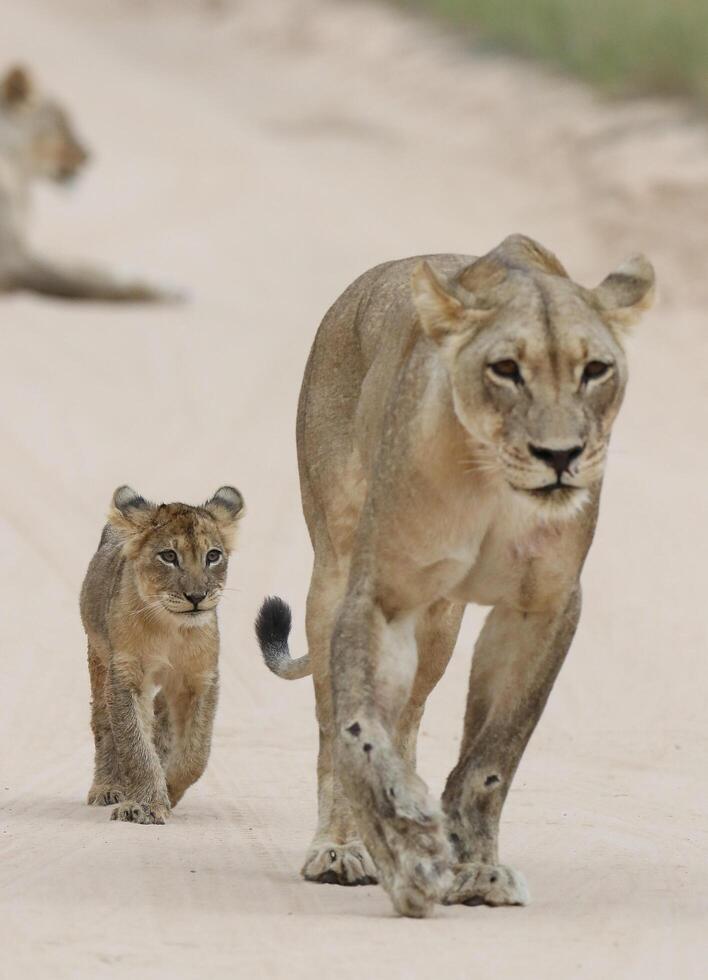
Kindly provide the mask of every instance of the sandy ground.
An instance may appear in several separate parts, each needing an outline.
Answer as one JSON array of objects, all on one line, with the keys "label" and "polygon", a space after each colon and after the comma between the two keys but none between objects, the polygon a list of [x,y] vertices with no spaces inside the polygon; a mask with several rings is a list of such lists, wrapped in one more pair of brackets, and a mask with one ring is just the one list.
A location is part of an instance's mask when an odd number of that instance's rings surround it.
[{"label": "sandy ground", "polygon": [[[706,130],[677,106],[654,102],[605,106],[583,89],[505,59],[471,56],[389,9],[321,0],[246,0],[233,6],[80,0],[5,0],[0,37],[0,62],[23,58],[70,104],[97,158],[73,194],[44,189],[37,198],[34,238],[48,253],[96,259],[190,288],[193,302],[181,308],[128,310],[19,297],[2,299],[1,420],[2,660],[0,692],[0,972],[3,977],[435,977],[705,977],[708,948],[708,871],[705,577],[707,538],[705,478],[708,198]],[[383,259],[428,251],[482,252],[518,229],[557,250],[576,278],[590,285],[638,248],[656,260],[663,300],[631,341],[632,382],[611,455],[599,532],[584,575],[585,611],[578,637],[508,799],[503,835],[503,858],[526,871],[535,901],[528,909],[442,908],[427,922],[396,920],[383,890],[307,885],[297,875],[315,820],[315,728],[310,681],[285,685],[262,668],[250,629],[261,596],[275,590],[292,601],[296,617],[294,647],[304,649],[303,612],[311,557],[299,503],[294,446],[295,404],[307,350],[324,309],[357,273]],[[250,507],[222,612],[222,695],[210,768],[164,828],[109,823],[107,811],[83,806],[92,764],[84,641],[76,604],[79,587],[113,488],[126,481],[153,498],[199,501],[225,481],[239,485]],[[453,665],[433,696],[423,726],[420,769],[438,792],[457,752],[470,652],[483,612],[470,609]]]}]

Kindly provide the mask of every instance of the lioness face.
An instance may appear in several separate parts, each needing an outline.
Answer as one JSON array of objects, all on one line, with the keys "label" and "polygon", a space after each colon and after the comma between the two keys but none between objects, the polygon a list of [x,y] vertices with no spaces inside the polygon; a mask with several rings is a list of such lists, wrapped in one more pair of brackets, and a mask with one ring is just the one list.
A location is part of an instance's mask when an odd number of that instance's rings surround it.
[{"label": "lioness face", "polygon": [[236,523],[242,514],[243,500],[234,487],[223,487],[202,508],[176,503],[154,506],[127,487],[120,487],[114,495],[109,521],[124,537],[124,555],[131,561],[143,611],[154,610],[156,615],[165,613],[181,626],[197,626],[209,621],[223,591]]},{"label": "lioness face", "polygon": [[38,93],[28,73],[23,68],[13,68],[0,83],[0,109],[18,134],[27,167],[31,175],[63,183],[76,176],[88,159],[88,153],[76,134],[66,112],[54,101]]},{"label": "lioness face", "polygon": [[467,464],[530,503],[538,511],[558,517],[573,515],[590,499],[590,489],[602,479],[610,433],[622,401],[627,379],[627,362],[620,342],[621,330],[646,304],[653,285],[653,272],[647,260],[639,258],[609,276],[595,291],[586,290],[569,280],[556,259],[532,242],[534,263],[529,268],[507,265],[493,258],[481,259],[462,274],[459,282],[443,284],[426,263],[414,273],[413,292],[422,327],[437,344],[450,379],[455,414],[470,435],[470,455]]},{"label": "lioness face", "polygon": [[573,283],[560,279],[547,289],[520,282],[511,299],[500,307],[488,324],[451,352],[449,367],[456,413],[475,441],[485,447],[481,456],[495,463],[497,472],[511,489],[532,499],[540,508],[573,509],[587,501],[589,488],[602,478],[610,432],[624,395],[627,373],[626,358],[615,336]]}]

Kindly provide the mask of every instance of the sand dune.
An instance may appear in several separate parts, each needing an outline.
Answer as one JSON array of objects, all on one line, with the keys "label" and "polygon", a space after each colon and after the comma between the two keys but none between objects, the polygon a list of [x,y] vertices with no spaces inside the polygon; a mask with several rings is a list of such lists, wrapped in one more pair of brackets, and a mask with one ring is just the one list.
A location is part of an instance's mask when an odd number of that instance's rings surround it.
[{"label": "sand dune", "polygon": [[[4,562],[0,702],[0,973],[7,978],[101,976],[361,977],[704,977],[708,891],[705,557],[708,547],[705,481],[708,199],[706,130],[663,103],[602,104],[584,89],[502,58],[473,57],[388,8],[326,0],[276,0],[204,5],[96,0],[9,0],[2,12],[0,63],[23,57],[70,105],[97,159],[73,194],[44,188],[37,196],[33,238],[49,254],[99,260],[189,288],[193,300],[180,308],[80,306],[23,296],[2,299],[0,527]],[[576,279],[593,285],[628,253],[641,249],[655,259],[663,297],[631,342],[632,381],[612,450],[599,532],[584,575],[585,611],[578,637],[510,794],[503,834],[504,859],[526,871],[535,901],[528,909],[451,908],[424,922],[395,920],[384,891],[305,885],[297,875],[315,820],[315,727],[311,684],[283,684],[264,671],[250,625],[263,593],[278,591],[295,607],[295,651],[304,649],[303,612],[311,555],[299,504],[294,445],[295,403],[307,352],[322,312],[357,273],[383,259],[421,252],[486,250],[511,231],[525,231],[557,251]],[[222,693],[210,769],[163,828],[118,825],[83,804],[91,773],[87,670],[76,596],[113,488],[124,481],[155,498],[199,501],[226,481],[240,486],[250,507],[222,609]],[[452,666],[431,700],[421,736],[420,771],[438,791],[457,753],[470,651],[484,612],[470,609]]]}]

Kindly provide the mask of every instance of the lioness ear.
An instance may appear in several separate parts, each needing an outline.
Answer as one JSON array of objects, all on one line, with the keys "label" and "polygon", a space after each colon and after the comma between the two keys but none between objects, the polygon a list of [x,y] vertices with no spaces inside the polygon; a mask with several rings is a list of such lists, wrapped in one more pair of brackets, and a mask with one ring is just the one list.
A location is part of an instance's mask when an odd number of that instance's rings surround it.
[{"label": "lioness ear", "polygon": [[124,485],[117,488],[113,495],[107,522],[117,529],[129,533],[134,533],[147,527],[151,520],[155,510],[155,506],[140,495],[129,486]]},{"label": "lioness ear", "polygon": [[2,96],[2,100],[8,105],[17,105],[28,100],[32,91],[32,83],[29,73],[22,66],[15,66],[8,71],[0,84],[0,92]]},{"label": "lioness ear", "polygon": [[218,489],[212,498],[204,505],[206,510],[213,516],[217,523],[221,532],[224,536],[229,547],[237,523],[243,515],[244,507],[244,501],[240,492],[232,486],[226,485]]},{"label": "lioness ear", "polygon": [[424,332],[437,343],[441,343],[448,337],[459,334],[489,318],[492,311],[476,309],[471,305],[467,305],[449,291],[450,287],[442,282],[427,261],[423,260],[415,269],[412,275],[411,282],[413,300]]},{"label": "lioness ear", "polygon": [[612,325],[624,330],[631,326],[652,304],[655,288],[655,275],[653,267],[647,258],[642,255],[635,255],[604,279],[592,292],[601,309]]}]

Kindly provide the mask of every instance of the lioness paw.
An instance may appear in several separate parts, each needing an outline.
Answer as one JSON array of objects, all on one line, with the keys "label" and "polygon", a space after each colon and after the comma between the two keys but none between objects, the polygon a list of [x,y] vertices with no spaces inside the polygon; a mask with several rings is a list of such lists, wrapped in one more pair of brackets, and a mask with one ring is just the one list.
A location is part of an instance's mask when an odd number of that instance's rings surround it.
[{"label": "lioness paw", "polygon": [[392,850],[396,855],[395,864],[388,873],[387,888],[396,911],[403,916],[419,918],[429,915],[434,904],[440,902],[449,890],[452,880],[450,868],[450,853],[446,836],[441,827],[434,825],[411,833],[411,829],[394,844],[390,833],[386,834]]},{"label": "lioness paw", "polygon": [[455,866],[455,876],[452,886],[444,896],[443,904],[486,905],[495,907],[504,905],[521,906],[528,904],[530,898],[527,884],[523,875],[518,871],[506,866],[475,863],[467,863]]},{"label": "lioness paw", "polygon": [[125,795],[121,787],[104,784],[94,784],[89,791],[87,799],[87,804],[93,806],[107,806],[119,803],[123,800]]},{"label": "lioness paw", "polygon": [[111,820],[144,824],[164,824],[169,813],[169,809],[161,804],[142,804],[135,801],[124,801],[111,812]]},{"label": "lioness paw", "polygon": [[339,844],[324,842],[312,848],[309,852],[301,872],[306,880],[319,883],[336,884],[346,886],[371,885],[377,883],[376,869],[368,852],[360,841],[351,841],[345,844]]},{"label": "lioness paw", "polygon": [[395,787],[395,817],[381,822],[387,847],[382,851],[383,865],[380,869],[382,879],[397,912],[405,916],[420,918],[430,914],[434,904],[441,901],[450,888],[452,881],[451,865],[452,854],[439,807],[427,794],[421,781]]}]

